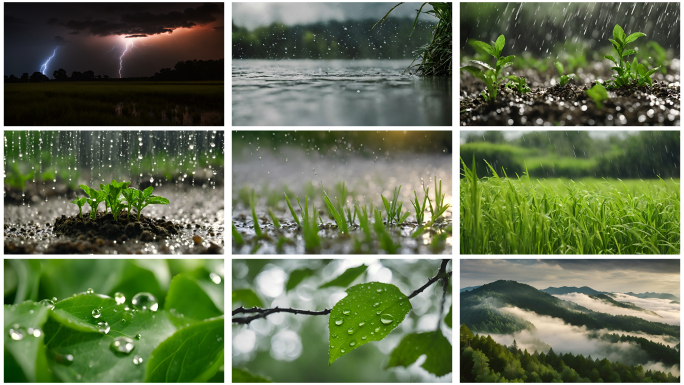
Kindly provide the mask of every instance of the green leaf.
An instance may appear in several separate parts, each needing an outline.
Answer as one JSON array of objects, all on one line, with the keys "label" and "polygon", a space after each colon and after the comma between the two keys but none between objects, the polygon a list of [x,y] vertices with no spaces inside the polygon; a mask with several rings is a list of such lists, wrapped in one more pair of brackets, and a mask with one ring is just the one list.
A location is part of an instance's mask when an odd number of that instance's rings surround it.
[{"label": "green leaf", "polygon": [[611,60],[617,67],[618,63],[617,61],[613,56],[609,55],[608,55],[603,56],[607,59]]},{"label": "green leaf", "polygon": [[557,60],[554,64],[556,68],[560,75],[564,75],[565,74],[565,70],[562,64],[558,61]]},{"label": "green leaf", "polygon": [[640,37],[645,37],[646,35],[646,34],[639,32],[635,32],[626,37],[625,42],[625,44],[629,43],[634,41]]},{"label": "green leaf", "polygon": [[637,51],[633,49],[628,49],[630,50],[627,50],[622,53],[622,57],[628,56],[629,55],[636,54],[637,52]]},{"label": "green leaf", "polygon": [[153,190],[153,188],[154,187],[150,186],[144,190],[143,191],[143,198],[147,198],[148,197],[152,194]]},{"label": "green leaf", "polygon": [[265,377],[253,374],[244,369],[240,368],[232,368],[232,383],[257,383],[262,382],[260,383],[273,382]]},{"label": "green leaf", "polygon": [[[52,382],[48,370],[45,351],[43,327],[48,318],[49,308],[34,302],[28,301],[18,305],[5,305],[4,310],[5,362],[5,372],[4,382]],[[10,329],[14,330],[12,335]]]},{"label": "green leaf", "polygon": [[390,355],[389,362],[386,368],[400,366],[408,367],[413,363],[422,355],[426,354],[426,361],[420,366],[432,374],[441,377],[452,372],[452,347],[448,340],[442,335],[441,331],[428,332],[406,335]]},{"label": "green leaf", "polygon": [[467,71],[477,78],[483,81],[484,82],[486,82],[485,75],[484,77],[484,73],[480,68],[473,66],[465,66],[460,68],[462,69],[460,70],[465,70]]},{"label": "green leaf", "polygon": [[329,319],[329,365],[342,356],[359,347],[372,341],[380,341],[402,322],[412,307],[408,298],[395,285],[376,282],[371,282],[353,286],[346,290],[348,295],[333,306]]},{"label": "green leaf", "polygon": [[649,71],[647,71],[644,75],[644,77],[649,77],[655,73],[660,67],[657,67],[653,69]]},{"label": "green leaf", "polygon": [[626,36],[623,29],[617,24],[616,24],[613,31],[613,38],[617,41],[623,43],[620,45],[624,45]]},{"label": "green leaf", "polygon": [[305,279],[309,277],[315,273],[313,269],[305,268],[303,269],[298,269],[291,272],[289,276],[288,280],[286,284],[286,293],[293,289],[297,286]]},{"label": "green leaf", "polygon": [[504,47],[505,43],[505,38],[503,34],[497,38],[497,39],[494,45],[494,50],[495,48],[497,58],[499,57]]},{"label": "green leaf", "polygon": [[37,300],[39,287],[41,276],[41,260],[24,260],[8,259],[9,264],[14,270],[17,275],[17,281],[18,285],[14,301],[15,305],[21,303],[27,300]]},{"label": "green leaf", "polygon": [[148,198],[146,202],[148,204],[170,204],[170,202],[167,198],[156,196],[152,196]]},{"label": "green leaf", "polygon": [[366,271],[367,267],[366,265],[361,265],[361,266],[350,268],[343,273],[339,276],[328,282],[320,286],[319,289],[323,288],[332,287],[346,287],[352,283],[359,276]]},{"label": "green leaf", "polygon": [[616,51],[621,52],[621,48],[622,46],[616,41],[612,39],[608,39],[612,44],[616,50]]},{"label": "green leaf", "polygon": [[489,70],[494,70],[494,68],[492,67],[487,63],[481,61],[475,60],[470,61],[473,63],[475,63],[483,67],[484,67]]},{"label": "green leaf", "polygon": [[452,310],[452,306],[450,306],[450,309],[447,315],[445,316],[444,320],[445,324],[451,328],[452,328],[452,317],[453,319]]},{"label": "green leaf", "polygon": [[234,304],[241,303],[245,308],[258,307],[263,307],[263,304],[261,300],[256,294],[255,292],[250,289],[240,289],[232,291],[232,303]]},{"label": "green leaf", "polygon": [[479,48],[479,49],[492,56],[495,57],[497,56],[495,50],[488,44],[484,42],[472,39],[468,41],[471,46],[477,49]]},{"label": "green leaf", "polygon": [[151,354],[147,366],[145,382],[205,382],[217,373],[224,362],[224,316],[202,321],[191,325],[179,330],[169,338],[162,342]]},{"label": "green leaf", "polygon": [[172,280],[166,298],[164,309],[169,311],[172,320],[176,326],[187,326],[188,323],[195,322],[220,316],[223,313],[215,306],[213,301],[196,280],[183,274],[178,274]]},{"label": "green leaf", "polygon": [[[125,304],[117,304],[115,300],[94,294],[80,294],[56,303],[52,319],[48,320],[45,326],[45,340],[47,341],[48,363],[53,373],[64,382],[141,382],[145,374],[145,365],[135,364],[134,357],[141,357],[143,363],[148,361],[153,350],[176,331],[166,311],[134,311]],[[128,354],[115,352],[110,347],[115,337],[127,337],[133,339],[134,349]],[[106,322],[109,327],[107,334],[98,331],[97,322]],[[94,319],[93,310],[99,310],[100,316]],[[140,340],[136,339],[137,334],[141,335]],[[61,313],[58,317],[54,316],[57,312]],[[77,326],[75,320],[81,321]]]}]

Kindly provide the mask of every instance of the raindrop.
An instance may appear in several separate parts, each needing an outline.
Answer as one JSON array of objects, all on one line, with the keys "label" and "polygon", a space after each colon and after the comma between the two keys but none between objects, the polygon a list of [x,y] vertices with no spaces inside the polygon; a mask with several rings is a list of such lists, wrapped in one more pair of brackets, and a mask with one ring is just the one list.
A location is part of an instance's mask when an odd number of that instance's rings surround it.
[{"label": "raindrop", "polygon": [[143,360],[140,356],[136,355],[135,355],[133,359],[133,363],[136,365],[142,364]]},{"label": "raindrop", "polygon": [[367,336],[362,336],[361,338],[362,340],[366,340],[367,338]]},{"label": "raindrop", "polygon": [[94,294],[94,290],[92,288],[88,288],[85,293],[88,294]]},{"label": "raindrop", "polygon": [[106,321],[104,322],[100,322],[97,324],[99,333],[100,332],[106,334],[110,331],[110,327],[108,323]]},{"label": "raindrop", "polygon": [[335,321],[335,323],[338,327],[339,326],[343,323],[343,319],[339,319]]},{"label": "raindrop", "polygon": [[134,307],[144,311],[146,310],[157,311],[158,307],[158,303],[155,297],[150,293],[142,292],[135,295],[132,299],[132,304]]},{"label": "raindrop", "polygon": [[115,353],[130,354],[135,347],[134,341],[130,338],[126,337],[117,337],[113,339],[110,345],[110,349]]},{"label": "raindrop", "polygon": [[349,345],[353,347],[354,346],[356,345],[356,341],[355,340],[351,340],[353,341],[350,341]]},{"label": "raindrop", "polygon": [[134,337],[138,340],[142,339],[141,338],[141,334],[139,333]]},{"label": "raindrop", "polygon": [[345,353],[345,350],[343,349],[341,349],[341,353]]},{"label": "raindrop", "polygon": [[117,292],[114,296],[115,300],[118,305],[123,304],[124,304],[126,299],[124,294]]},{"label": "raindrop", "polygon": [[48,299],[44,299],[39,302],[39,303],[44,306],[49,308],[50,309],[54,309],[55,305],[55,304],[52,300]]},{"label": "raindrop", "polygon": [[219,284],[221,283],[221,277],[217,274],[212,272],[209,276],[212,282],[218,285]]},{"label": "raindrop", "polygon": [[379,288],[376,290],[378,293],[382,292],[382,289]]},{"label": "raindrop", "polygon": [[381,322],[386,325],[391,323],[393,322],[393,318],[391,315],[387,314],[383,314],[381,317]]},{"label": "raindrop", "polygon": [[14,324],[9,330],[9,336],[14,340],[18,341],[23,339],[26,335],[26,331],[23,327],[18,324]]},{"label": "raindrop", "polygon": [[375,302],[377,303],[373,304],[373,307],[376,308],[379,306],[379,303]]},{"label": "raindrop", "polygon": [[93,318],[97,318],[96,319],[101,317],[101,313],[99,309],[94,309],[92,312],[92,313]]},{"label": "raindrop", "polygon": [[354,333],[354,329],[353,328],[349,328],[348,330],[348,334],[352,334]]},{"label": "raindrop", "polygon": [[360,327],[364,326],[365,322],[361,322],[360,324],[359,322],[359,327]]},{"label": "raindrop", "polygon": [[382,312],[383,311],[378,311],[377,310],[376,315],[380,315]]},{"label": "raindrop", "polygon": [[350,310],[346,309],[344,311],[343,309],[343,313],[344,315],[348,315],[350,314]]},{"label": "raindrop", "polygon": [[379,332],[380,330],[379,326],[378,328],[375,329],[375,332]]},{"label": "raindrop", "polygon": [[337,335],[335,334],[330,335],[333,337],[331,338],[337,338]]}]

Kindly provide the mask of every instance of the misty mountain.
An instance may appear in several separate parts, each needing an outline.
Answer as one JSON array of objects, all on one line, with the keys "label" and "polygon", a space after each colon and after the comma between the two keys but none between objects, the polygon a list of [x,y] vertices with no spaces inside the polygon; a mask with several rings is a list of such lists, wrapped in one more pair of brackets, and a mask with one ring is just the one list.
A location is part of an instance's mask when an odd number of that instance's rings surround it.
[{"label": "misty mountain", "polygon": [[474,289],[478,288],[482,285],[478,286],[473,286],[462,288],[460,290],[461,293],[466,291],[470,291]]},{"label": "misty mountain", "polygon": [[679,298],[671,294],[667,293],[657,293],[653,292],[639,293],[637,294],[630,292],[626,293],[625,294],[640,298],[649,298],[664,299],[668,299],[676,301],[679,301]]},{"label": "misty mountain", "polygon": [[548,294],[555,295],[560,295],[572,293],[578,293],[590,295],[595,295],[606,294],[603,292],[597,291],[591,288],[586,286],[580,287],[573,287],[564,286],[560,287],[550,287],[546,289],[540,290]]},{"label": "misty mountain", "polygon": [[528,321],[497,310],[508,305],[539,314],[558,318],[571,325],[578,326],[584,326],[590,330],[597,330],[604,329],[631,332],[642,332],[655,335],[667,334],[679,338],[680,333],[679,326],[675,326],[657,322],[651,322],[634,316],[612,315],[593,311],[572,302],[562,300],[552,295],[528,285],[512,281],[499,280],[482,286],[473,290],[460,293],[461,300],[460,305],[461,323],[467,324],[473,331],[510,334],[525,329],[532,329]]}]

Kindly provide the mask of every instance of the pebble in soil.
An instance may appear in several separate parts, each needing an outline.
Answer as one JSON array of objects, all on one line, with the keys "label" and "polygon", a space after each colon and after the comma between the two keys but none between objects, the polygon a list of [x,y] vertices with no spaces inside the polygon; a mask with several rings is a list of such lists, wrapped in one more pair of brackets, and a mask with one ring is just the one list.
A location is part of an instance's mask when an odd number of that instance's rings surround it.
[{"label": "pebble in soil", "polygon": [[564,86],[556,85],[556,76],[548,73],[543,75],[530,70],[516,71],[516,74],[525,76],[532,91],[521,95],[518,91],[499,86],[497,100],[492,103],[485,101],[480,94],[485,85],[468,73],[461,73],[460,117],[461,125],[535,125],[539,126],[568,125],[612,126],[617,125],[680,125],[680,104],[679,75],[657,73],[653,77],[653,86],[626,86],[616,90],[608,90],[610,99],[604,102],[602,110],[586,95],[586,91],[602,79],[610,79],[610,74],[601,66],[591,66],[593,72],[587,73],[580,71],[579,76],[585,83],[574,80]]}]

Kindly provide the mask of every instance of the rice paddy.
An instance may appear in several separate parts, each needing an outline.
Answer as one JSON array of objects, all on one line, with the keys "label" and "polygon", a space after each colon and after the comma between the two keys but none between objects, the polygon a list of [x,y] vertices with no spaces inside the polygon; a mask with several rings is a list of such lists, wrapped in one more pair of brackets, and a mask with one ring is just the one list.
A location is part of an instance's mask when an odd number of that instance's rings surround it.
[{"label": "rice paddy", "polygon": [[478,178],[474,157],[471,168],[462,160],[462,177],[460,187],[460,249],[462,254],[680,254],[680,183],[678,179],[629,180],[611,179],[531,179],[526,171],[522,176],[508,176],[504,170],[500,176],[490,165],[491,177]]}]

